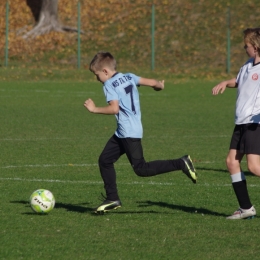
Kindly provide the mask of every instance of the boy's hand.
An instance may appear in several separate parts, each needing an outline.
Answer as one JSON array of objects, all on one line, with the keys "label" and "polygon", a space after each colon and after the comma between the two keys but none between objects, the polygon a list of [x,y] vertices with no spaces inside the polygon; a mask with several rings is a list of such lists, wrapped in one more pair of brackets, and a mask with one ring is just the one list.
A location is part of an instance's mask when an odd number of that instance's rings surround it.
[{"label": "boy's hand", "polygon": [[164,80],[160,81],[158,81],[156,86],[152,88],[156,91],[159,91],[164,89]]},{"label": "boy's hand", "polygon": [[221,95],[225,90],[227,85],[226,82],[222,82],[220,83],[213,88],[212,90],[212,94],[215,95],[219,94],[220,91]]},{"label": "boy's hand", "polygon": [[212,94],[215,95],[219,94],[219,92],[222,94],[228,86],[228,88],[237,88],[238,86],[237,81],[236,83],[236,78],[233,78],[222,82],[215,86],[212,90]]},{"label": "boy's hand", "polygon": [[85,106],[87,108],[89,112],[93,113],[95,109],[96,105],[95,107],[95,104],[92,99],[87,99],[84,104],[84,108]]}]

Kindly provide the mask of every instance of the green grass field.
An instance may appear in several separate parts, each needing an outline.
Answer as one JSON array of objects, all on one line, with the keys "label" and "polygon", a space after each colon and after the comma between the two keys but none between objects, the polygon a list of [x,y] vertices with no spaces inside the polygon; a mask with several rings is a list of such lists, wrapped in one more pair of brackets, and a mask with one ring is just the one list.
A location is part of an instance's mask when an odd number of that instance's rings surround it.
[{"label": "green grass field", "polygon": [[[234,111],[236,91],[228,89],[223,95],[211,96],[211,89],[218,81],[192,80],[175,83],[173,79],[166,81],[165,91],[157,92],[145,87],[140,87],[140,93],[144,131],[143,146],[146,160],[178,158],[187,153],[191,155],[199,176],[198,182],[195,186],[182,172],[175,172],[148,178],[141,178],[135,175],[124,156],[116,164],[118,187],[123,207],[99,217],[90,211],[99,204],[100,193],[104,191],[97,163],[98,157],[106,142],[113,133],[116,125],[114,116],[92,115],[82,105],[89,96],[99,105],[105,105],[102,86],[91,78],[85,81],[55,80],[27,81],[22,80],[0,81],[0,100],[1,104],[0,123],[0,187],[1,191],[0,222],[0,259],[157,259],[260,259],[259,235],[260,227],[260,219],[236,221],[229,221],[224,218],[238,208],[237,203],[225,165],[225,160],[234,124]],[[31,193],[38,188],[44,188],[52,191],[56,199],[56,207],[47,215],[36,215],[31,209],[28,202]],[[246,172],[249,190],[252,202],[259,211],[260,180]],[[247,172],[245,160],[241,164]]]}]

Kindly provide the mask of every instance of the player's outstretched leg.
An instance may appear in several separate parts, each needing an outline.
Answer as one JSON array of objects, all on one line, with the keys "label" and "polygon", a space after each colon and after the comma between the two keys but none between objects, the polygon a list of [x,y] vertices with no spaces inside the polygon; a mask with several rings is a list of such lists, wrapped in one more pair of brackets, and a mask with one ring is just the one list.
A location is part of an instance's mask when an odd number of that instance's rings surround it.
[{"label": "player's outstretched leg", "polygon": [[226,218],[232,220],[239,219],[250,219],[254,218],[255,214],[256,216],[256,211],[253,205],[250,209],[242,209],[240,208],[236,211],[230,216]]},{"label": "player's outstretched leg", "polygon": [[193,183],[196,183],[197,181],[197,176],[195,168],[190,157],[190,155],[186,155],[181,158],[184,162],[185,164],[185,168],[181,171],[187,175],[187,177],[191,179]]},{"label": "player's outstretched leg", "polygon": [[108,211],[115,209],[116,209],[122,206],[121,201],[119,200],[113,201],[105,199],[102,204],[101,204],[96,208],[94,210],[95,213],[99,214],[103,214]]}]

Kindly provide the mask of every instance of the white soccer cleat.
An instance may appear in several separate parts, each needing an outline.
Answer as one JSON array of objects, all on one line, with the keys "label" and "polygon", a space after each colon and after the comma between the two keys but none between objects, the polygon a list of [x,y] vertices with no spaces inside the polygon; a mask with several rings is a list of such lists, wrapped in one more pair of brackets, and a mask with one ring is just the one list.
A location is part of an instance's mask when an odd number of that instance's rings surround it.
[{"label": "white soccer cleat", "polygon": [[246,210],[247,209],[242,209],[240,208],[236,211],[230,216],[225,219],[232,219],[230,220],[239,219],[250,219],[254,218],[255,215],[256,217],[256,211],[253,205],[251,208]]}]

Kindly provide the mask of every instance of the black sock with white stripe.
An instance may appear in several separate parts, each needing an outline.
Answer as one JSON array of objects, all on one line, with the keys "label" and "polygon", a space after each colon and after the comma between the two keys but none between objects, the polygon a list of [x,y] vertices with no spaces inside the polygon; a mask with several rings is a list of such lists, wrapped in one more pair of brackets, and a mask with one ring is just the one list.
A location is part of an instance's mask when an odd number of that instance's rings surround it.
[{"label": "black sock with white stripe", "polygon": [[248,209],[252,207],[247,188],[246,180],[243,172],[241,172],[231,175],[232,183],[233,188],[237,198],[240,208],[244,209]]}]

